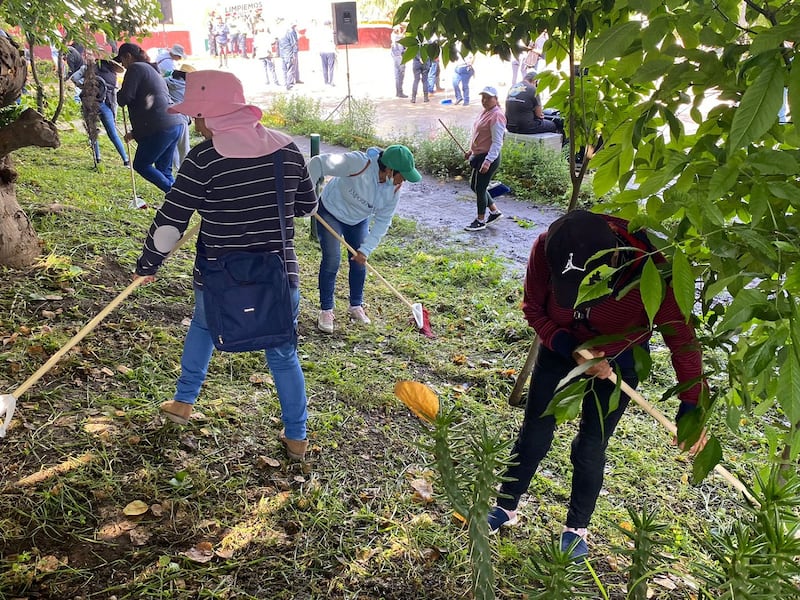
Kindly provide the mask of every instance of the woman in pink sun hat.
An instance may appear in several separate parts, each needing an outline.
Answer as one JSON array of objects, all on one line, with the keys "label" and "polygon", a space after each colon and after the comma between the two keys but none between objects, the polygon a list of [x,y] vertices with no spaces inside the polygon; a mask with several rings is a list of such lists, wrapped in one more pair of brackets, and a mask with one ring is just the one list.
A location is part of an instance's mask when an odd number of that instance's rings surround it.
[{"label": "woman in pink sun hat", "polygon": [[[162,403],[161,411],[171,422],[188,423],[205,378],[214,347],[206,320],[201,266],[232,252],[276,253],[283,257],[290,282],[292,306],[296,322],[300,296],[297,258],[294,247],[294,218],[314,214],[317,209],[317,198],[302,154],[289,136],[260,125],[261,110],[245,101],[241,82],[231,73],[207,70],[187,73],[184,101],[169,108],[170,112],[187,115],[194,120],[196,130],[207,139],[191,149],[180,168],[175,182],[155,216],[136,267],[136,275],[152,279],[161,263],[183,234],[196,211],[201,217],[194,273],[195,311],[185,340],[180,374],[173,399]],[[303,460],[307,446],[307,403],[304,378],[298,358],[295,337],[292,342],[264,351],[275,382],[284,428],[280,436],[290,458]],[[278,206],[277,170],[282,167],[286,227],[284,243]]]}]

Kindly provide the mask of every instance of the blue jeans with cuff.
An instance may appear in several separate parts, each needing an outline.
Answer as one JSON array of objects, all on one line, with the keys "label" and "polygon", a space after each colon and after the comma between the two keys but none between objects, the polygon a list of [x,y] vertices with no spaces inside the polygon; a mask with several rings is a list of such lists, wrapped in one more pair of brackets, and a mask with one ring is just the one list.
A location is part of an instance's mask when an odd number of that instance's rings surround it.
[{"label": "blue jeans with cuff", "polygon": [[[322,310],[330,310],[334,308],[334,292],[337,275],[341,260],[341,245],[338,239],[320,225],[318,229],[318,236],[322,254],[319,275],[320,306]],[[318,209],[319,216],[341,235],[350,246],[358,250],[369,232],[369,218],[354,225],[348,225],[339,221],[325,209],[321,202]],[[366,266],[360,264],[353,260],[348,250],[349,264],[349,298],[350,306],[361,306],[363,302],[363,294],[366,277]]]},{"label": "blue jeans with cuff", "polygon": [[[291,440],[305,440],[307,436],[306,430],[307,414],[307,400],[304,377],[300,364],[295,343],[289,343],[283,346],[265,350],[266,360],[274,380],[281,409],[281,417],[285,430],[286,437]],[[185,339],[181,363],[181,374],[177,382],[174,400],[194,405],[196,401],[206,377],[210,360],[214,349],[212,338],[207,326],[204,304],[204,295],[202,289],[195,289],[195,300],[194,315]],[[291,288],[295,325],[299,311],[300,288]]]}]

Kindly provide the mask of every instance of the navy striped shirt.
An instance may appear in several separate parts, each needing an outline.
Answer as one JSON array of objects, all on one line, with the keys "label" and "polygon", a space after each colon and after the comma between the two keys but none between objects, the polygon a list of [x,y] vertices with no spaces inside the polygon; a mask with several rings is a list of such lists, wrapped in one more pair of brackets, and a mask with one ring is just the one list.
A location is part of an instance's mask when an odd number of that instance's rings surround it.
[{"label": "navy striped shirt", "polygon": [[[317,207],[317,198],[302,155],[295,144],[291,143],[270,155],[254,158],[224,158],[214,148],[210,139],[193,147],[182,164],[173,187],[166,195],[164,205],[156,212],[135,271],[140,275],[154,275],[166,256],[187,227],[195,210],[201,217],[201,227],[197,242],[197,254],[211,260],[231,251],[263,251],[284,254],[279,215],[276,202],[275,159],[281,154],[283,159],[286,218],[286,264],[292,287],[299,287],[298,265],[294,247],[294,218],[313,214]],[[202,286],[202,278],[195,262],[194,281],[196,286]]]}]

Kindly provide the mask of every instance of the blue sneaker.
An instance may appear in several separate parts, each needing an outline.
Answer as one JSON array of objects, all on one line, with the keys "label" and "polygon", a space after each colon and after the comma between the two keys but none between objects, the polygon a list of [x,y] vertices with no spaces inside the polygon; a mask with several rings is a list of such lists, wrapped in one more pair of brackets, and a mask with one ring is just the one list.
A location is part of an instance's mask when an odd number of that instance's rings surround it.
[{"label": "blue sneaker", "polygon": [[516,525],[518,521],[517,512],[515,511],[508,511],[498,506],[496,506],[489,512],[488,519],[490,534],[494,534],[498,532],[501,527],[508,527]]},{"label": "blue sneaker", "polygon": [[581,563],[585,557],[588,557],[588,547],[583,537],[571,531],[566,531],[561,534],[561,551],[570,554],[574,562]]}]

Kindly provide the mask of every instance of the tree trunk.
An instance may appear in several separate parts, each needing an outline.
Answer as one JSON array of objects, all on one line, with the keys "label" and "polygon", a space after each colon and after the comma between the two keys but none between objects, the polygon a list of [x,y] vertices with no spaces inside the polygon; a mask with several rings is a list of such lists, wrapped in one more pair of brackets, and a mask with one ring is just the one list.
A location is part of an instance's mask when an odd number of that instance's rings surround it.
[{"label": "tree trunk", "polygon": [[[39,240],[25,212],[19,206],[16,196],[16,189],[14,181],[6,181],[4,176],[0,181],[0,265],[18,268],[30,266],[40,255],[41,247]],[[11,156],[5,156],[0,161],[0,170],[4,173],[14,173]]]},{"label": "tree trunk", "polygon": [[[60,143],[55,125],[33,110],[28,108],[12,122],[0,121],[0,265],[18,268],[30,266],[41,252],[40,243],[27,216],[17,203],[15,182],[17,176],[10,153],[22,147],[33,146],[57,148]],[[6,37],[0,37],[0,107],[12,106],[19,97],[26,79],[27,67],[23,53]]]}]

